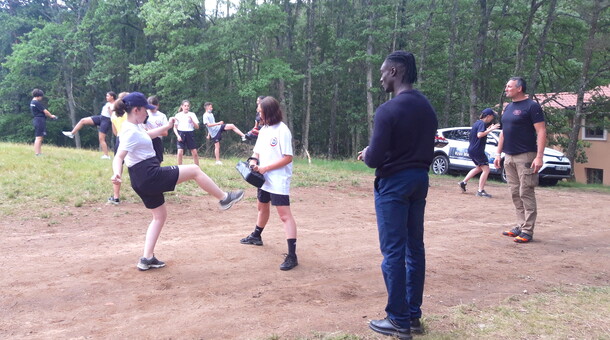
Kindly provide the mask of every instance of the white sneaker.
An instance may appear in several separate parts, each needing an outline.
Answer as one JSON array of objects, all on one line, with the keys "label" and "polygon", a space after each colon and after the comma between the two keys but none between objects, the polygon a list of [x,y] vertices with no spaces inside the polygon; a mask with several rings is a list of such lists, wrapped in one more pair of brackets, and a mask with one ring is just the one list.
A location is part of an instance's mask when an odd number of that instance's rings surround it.
[{"label": "white sneaker", "polygon": [[245,135],[241,137],[242,142],[243,142],[247,141],[247,139]]},{"label": "white sneaker", "polygon": [[62,134],[65,135],[65,136],[73,139],[74,137],[74,135],[69,131],[62,131]]},{"label": "white sneaker", "polygon": [[111,159],[111,157],[107,155],[103,155],[102,154],[101,159],[109,159],[107,160]]},{"label": "white sneaker", "polygon": [[215,164],[216,165],[222,165],[224,164],[220,161],[216,161]]}]

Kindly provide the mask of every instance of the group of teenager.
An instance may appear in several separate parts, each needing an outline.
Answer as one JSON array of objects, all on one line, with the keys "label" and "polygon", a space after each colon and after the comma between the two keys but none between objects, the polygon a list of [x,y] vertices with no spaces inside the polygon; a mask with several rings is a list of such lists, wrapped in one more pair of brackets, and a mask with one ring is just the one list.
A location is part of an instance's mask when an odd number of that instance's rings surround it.
[{"label": "group of teenager", "polygon": [[[380,69],[380,82],[385,91],[394,94],[392,98],[378,107],[375,114],[373,133],[369,145],[358,153],[358,159],[375,169],[374,198],[380,249],[383,256],[381,268],[388,295],[384,319],[370,321],[369,326],[375,332],[404,339],[412,339],[412,333],[423,333],[421,320],[425,272],[424,218],[429,182],[428,172],[433,158],[435,136],[438,126],[436,113],[427,98],[412,85],[418,80],[414,54],[403,51],[395,51],[386,57]],[[143,254],[136,267],[141,270],[164,267],[165,263],[155,257],[154,248],[167,217],[164,192],[173,191],[176,185],[188,180],[194,180],[200,188],[218,199],[221,209],[228,209],[244,197],[243,190],[228,192],[222,190],[195,164],[162,167],[154,146],[154,140],[177,128],[178,134],[182,131],[177,117],[173,117],[153,128],[145,128],[152,110],[157,110],[159,106],[139,92],[134,92],[116,100],[112,108],[117,119],[125,119],[118,133],[120,141],[113,163],[112,181],[116,186],[122,182],[123,162],[128,168],[132,187],[153,215],[147,231]],[[498,168],[502,165],[499,156],[504,153],[509,186],[517,217],[517,226],[502,234],[513,237],[517,243],[531,242],[536,216],[536,206],[534,192],[546,142],[546,130],[541,107],[525,95],[526,83],[522,78],[514,77],[508,81],[504,92],[513,101],[505,108],[495,163]],[[288,271],[298,265],[296,253],[296,223],[290,209],[289,193],[293,158],[292,135],[283,120],[283,114],[278,101],[272,97],[258,98],[256,128],[243,138],[257,137],[249,162],[252,169],[264,175],[265,183],[257,192],[257,222],[252,233],[239,241],[243,244],[263,246],[262,233],[269,219],[270,205],[274,205],[284,226],[288,245],[288,253],[279,269]],[[498,126],[491,125],[495,112],[485,109],[473,130],[475,137],[481,139]],[[188,103],[182,102],[181,111],[195,129],[199,123],[190,113]],[[473,148],[473,158],[479,172],[486,172],[487,164]],[[228,129],[222,121],[212,126],[213,116],[203,117],[210,128]],[[185,146],[189,147],[186,135],[179,135]],[[206,104],[206,114],[211,112],[212,106]],[[41,114],[54,118],[47,110]],[[219,133],[211,130],[211,139]],[[241,136],[241,131],[233,130]]]}]

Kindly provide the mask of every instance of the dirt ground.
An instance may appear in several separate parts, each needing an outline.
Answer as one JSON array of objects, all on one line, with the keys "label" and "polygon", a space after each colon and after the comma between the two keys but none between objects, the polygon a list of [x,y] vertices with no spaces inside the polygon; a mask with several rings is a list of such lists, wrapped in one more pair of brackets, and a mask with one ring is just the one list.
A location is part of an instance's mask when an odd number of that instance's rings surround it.
[{"label": "dirt ground", "polygon": [[[135,266],[142,250],[144,234],[151,215],[140,202],[125,202],[119,206],[93,205],[78,208],[59,206],[45,213],[33,209],[2,219],[0,295],[0,338],[73,339],[96,338],[132,339],[263,339],[275,335],[282,339],[292,339],[319,333],[356,334],[369,339],[378,339],[367,327],[367,320],[384,317],[386,294],[380,270],[381,256],[379,252],[372,193],[372,177],[366,177],[356,186],[336,186],[292,189],[292,211],[297,221],[299,266],[288,272],[278,270],[287,247],[278,214],[273,214],[263,237],[265,245],[261,247],[241,245],[238,240],[251,232],[256,212],[254,189],[246,190],[247,199],[225,212],[219,212],[216,201],[208,196],[169,204],[169,218],[156,249],[156,255],[168,265],[164,268],[139,273]],[[537,188],[539,214],[534,243],[519,245],[499,233],[513,224],[514,214],[507,187],[494,181],[485,189],[495,197],[487,199],[460,193],[455,177],[434,178],[429,193],[426,218],[427,273],[423,311],[425,315],[445,316],[453,306],[469,303],[485,306],[494,305],[514,295],[544,292],[559,286],[610,285],[610,194]],[[427,319],[428,328],[445,329],[451,327],[441,317]]]}]

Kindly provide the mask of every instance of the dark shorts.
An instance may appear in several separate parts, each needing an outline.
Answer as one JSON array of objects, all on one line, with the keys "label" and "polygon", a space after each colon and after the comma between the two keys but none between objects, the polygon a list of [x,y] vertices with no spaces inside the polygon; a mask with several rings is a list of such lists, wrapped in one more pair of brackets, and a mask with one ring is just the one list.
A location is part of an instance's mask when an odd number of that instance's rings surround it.
[{"label": "dark shorts", "polygon": [[212,142],[216,143],[221,141],[222,137],[222,133],[226,130],[225,129],[226,124],[222,124],[221,126],[220,124],[220,128],[218,132],[215,136],[211,137]]},{"label": "dark shorts", "polygon": [[486,165],[489,166],[489,161],[487,157],[484,152],[470,152],[469,150],[469,155],[475,165],[478,166]]},{"label": "dark shorts", "polygon": [[104,134],[108,134],[111,130],[111,118],[100,115],[96,115],[98,116],[90,116],[93,121],[95,125],[99,127],[99,132],[103,133]]},{"label": "dark shorts", "polygon": [[46,117],[34,117],[32,121],[34,128],[36,137],[43,137],[47,135],[46,128]]},{"label": "dark shorts", "polygon": [[173,191],[177,183],[179,172],[178,166],[171,166],[161,167],[157,158],[153,157],[136,164],[128,169],[130,175],[131,185],[134,190],[141,198],[147,209],[154,209],[164,204],[164,192]]},{"label": "dark shorts", "polygon": [[161,138],[159,137],[155,137],[157,138],[152,139],[153,149],[155,150],[156,156],[159,161],[159,163],[162,163],[163,161],[163,155],[164,151],[163,142]]},{"label": "dark shorts", "polygon": [[120,142],[120,140],[119,136],[116,136],[115,140],[114,151],[113,149],[115,156],[117,153]]},{"label": "dark shorts", "polygon": [[270,203],[274,206],[290,206],[290,202],[289,195],[282,195],[270,193],[259,188],[257,192],[257,198],[259,202],[263,203],[267,203],[272,202]]},{"label": "dark shorts", "polygon": [[192,131],[178,131],[179,134],[182,140],[177,142],[177,148],[180,149],[185,149],[190,150],[197,149],[197,146],[195,142],[194,136],[194,132]]}]

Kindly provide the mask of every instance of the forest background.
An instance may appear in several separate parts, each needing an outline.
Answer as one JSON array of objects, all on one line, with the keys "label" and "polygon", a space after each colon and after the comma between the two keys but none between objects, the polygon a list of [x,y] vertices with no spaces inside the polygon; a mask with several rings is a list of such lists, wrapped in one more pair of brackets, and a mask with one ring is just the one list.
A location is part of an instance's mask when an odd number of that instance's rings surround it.
[{"label": "forest background", "polygon": [[[216,0],[0,0],[0,141],[31,143],[34,137],[29,106],[32,88],[43,89],[48,110],[60,118],[47,124],[46,143],[97,149],[97,130],[85,127],[74,141],[66,138],[59,131],[70,129],[80,118],[99,114],[107,91],[136,91],[160,96],[160,110],[172,117],[183,99],[191,100],[191,110],[201,117],[204,102],[213,101],[217,121],[234,122],[244,133],[254,125],[256,96],[272,95],[281,102],[299,154],[306,151],[317,157],[340,158],[351,157],[369,142],[375,108],[390,97],[379,88],[379,67],[389,52],[400,49],[415,53],[420,78],[416,86],[430,99],[438,114],[440,127],[471,125],[484,107],[502,107],[504,85],[510,76],[523,76],[528,82],[527,93],[576,92],[579,99],[575,109],[546,113],[553,144],[559,144],[574,162],[583,146],[576,137],[585,116],[588,122],[608,127],[608,106],[587,106],[583,101],[584,93],[600,85],[610,85],[610,0],[597,0]],[[166,150],[174,152],[175,139],[165,138]],[[238,145],[237,138],[229,138],[222,143]],[[203,145],[204,132],[200,131],[197,136]]]}]

